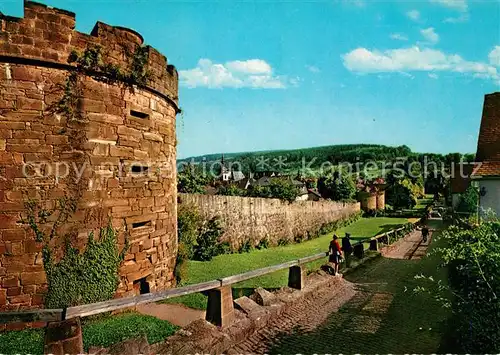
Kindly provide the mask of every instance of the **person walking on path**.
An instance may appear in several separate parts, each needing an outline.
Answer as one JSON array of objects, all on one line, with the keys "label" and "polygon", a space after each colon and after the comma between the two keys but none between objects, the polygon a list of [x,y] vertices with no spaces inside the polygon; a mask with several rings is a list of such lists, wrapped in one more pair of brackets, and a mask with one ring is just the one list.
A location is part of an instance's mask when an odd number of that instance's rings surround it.
[{"label": "person walking on path", "polygon": [[338,239],[338,235],[334,234],[329,246],[329,262],[334,264],[334,274],[336,275],[340,275],[338,271],[339,271],[339,264],[342,257],[342,250],[339,244]]},{"label": "person walking on path", "polygon": [[346,233],[344,238],[342,238],[342,250],[344,254],[346,265],[346,267],[349,267],[350,258],[350,254],[351,256],[353,250],[352,245],[350,239],[350,234],[348,233]]},{"label": "person walking on path", "polygon": [[422,229],[422,238],[424,243],[427,243],[427,239],[429,234],[429,230],[427,226],[425,224]]}]

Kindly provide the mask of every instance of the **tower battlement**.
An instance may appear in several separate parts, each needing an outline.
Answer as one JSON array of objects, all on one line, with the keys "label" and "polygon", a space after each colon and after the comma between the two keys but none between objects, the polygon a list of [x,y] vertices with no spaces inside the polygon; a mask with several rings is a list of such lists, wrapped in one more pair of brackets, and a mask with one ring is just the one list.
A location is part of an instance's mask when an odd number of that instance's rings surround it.
[{"label": "tower battlement", "polygon": [[[0,13],[0,55],[5,62],[11,61],[15,63],[30,60],[38,62],[37,65],[56,66],[63,66],[68,65],[68,59],[72,51],[82,52],[90,46],[100,46],[108,62],[124,68],[128,66],[130,61],[130,53],[134,53],[137,48],[143,46],[144,40],[142,36],[133,30],[122,27],[109,25],[98,21],[89,35],[75,30],[76,19],[74,13],[30,1],[24,1],[24,17],[20,18],[5,15]],[[147,70],[150,74],[147,85],[148,88],[169,98],[177,104],[178,74],[174,66],[168,64],[167,58],[155,49],[146,45],[148,56]]]}]

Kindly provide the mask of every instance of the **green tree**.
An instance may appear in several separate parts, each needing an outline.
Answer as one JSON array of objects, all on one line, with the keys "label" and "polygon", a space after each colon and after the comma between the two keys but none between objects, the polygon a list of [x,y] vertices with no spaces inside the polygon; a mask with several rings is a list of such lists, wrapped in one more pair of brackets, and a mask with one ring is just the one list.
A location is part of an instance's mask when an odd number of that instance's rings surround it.
[{"label": "green tree", "polygon": [[412,182],[409,178],[404,178],[400,179],[387,179],[391,182],[386,190],[386,203],[396,209],[406,208],[407,209],[412,208],[416,205],[418,193],[419,189]]},{"label": "green tree", "polygon": [[356,186],[352,178],[349,174],[345,173],[341,173],[335,170],[331,175],[327,176],[320,177],[317,184],[319,193],[324,197],[337,201],[350,199],[354,198],[356,191]]},{"label": "green tree", "polygon": [[196,168],[196,167],[188,163],[178,174],[177,178],[178,178],[177,186],[178,192],[185,193],[197,193],[202,194],[206,192],[206,186],[208,183],[208,179],[201,174]]},{"label": "green tree", "polygon": [[294,185],[290,181],[281,179],[277,179],[272,181],[270,185],[269,184],[270,196],[273,198],[277,198],[283,200],[289,201],[290,202],[294,201],[297,197],[299,193],[299,189]]},{"label": "green tree", "polygon": [[459,203],[457,207],[457,212],[473,213],[477,212],[478,200],[478,193],[475,188],[474,186],[469,186],[465,192],[460,196]]},{"label": "green tree", "polygon": [[218,195],[233,196],[244,196],[246,195],[246,191],[242,189],[240,189],[237,185],[233,184],[227,184],[229,185],[222,186],[219,188],[217,193]]},{"label": "green tree", "polygon": [[273,179],[269,185],[263,186],[251,186],[247,192],[247,196],[251,197],[272,198],[276,198],[287,201],[291,202],[295,200],[299,193],[299,189],[289,181],[284,179]]}]

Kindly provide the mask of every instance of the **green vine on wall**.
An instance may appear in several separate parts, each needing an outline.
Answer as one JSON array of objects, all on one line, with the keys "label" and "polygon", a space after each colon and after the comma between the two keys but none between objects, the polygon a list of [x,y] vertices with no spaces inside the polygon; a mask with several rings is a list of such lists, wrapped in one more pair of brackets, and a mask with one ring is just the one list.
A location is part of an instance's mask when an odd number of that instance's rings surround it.
[{"label": "green vine on wall", "polygon": [[85,120],[81,107],[81,100],[83,96],[83,91],[82,76],[88,76],[98,81],[104,82],[108,84],[115,84],[119,85],[133,93],[135,86],[145,86],[150,78],[151,74],[147,67],[149,56],[149,47],[137,47],[133,54],[125,50],[125,55],[129,63],[128,68],[125,69],[116,64],[110,63],[104,60],[105,55],[101,46],[95,45],[87,47],[81,54],[74,49],[69,56],[68,61],[69,64],[74,64],[75,68],[70,72],[62,86],[63,96],[56,102],[52,111],[56,113],[61,114],[71,122],[81,122]]},{"label": "green vine on wall", "polygon": [[[35,240],[43,243],[42,253],[44,269],[47,277],[48,289],[45,299],[45,306],[49,308],[63,308],[78,305],[103,301],[107,300],[113,297],[119,283],[119,268],[129,247],[127,239],[122,251],[118,249],[117,233],[110,224],[106,227],[100,229],[99,238],[95,238],[93,232],[89,234],[85,249],[81,252],[71,244],[69,239],[66,235],[62,252],[62,257],[56,261],[57,252],[51,244],[52,240],[58,236],[59,227],[66,222],[71,215],[76,211],[76,200],[64,197],[59,200],[56,208],[50,210],[43,208],[36,200],[31,200],[25,203],[26,217],[20,221],[27,224],[35,232]],[[50,228],[44,228],[51,223]]]}]

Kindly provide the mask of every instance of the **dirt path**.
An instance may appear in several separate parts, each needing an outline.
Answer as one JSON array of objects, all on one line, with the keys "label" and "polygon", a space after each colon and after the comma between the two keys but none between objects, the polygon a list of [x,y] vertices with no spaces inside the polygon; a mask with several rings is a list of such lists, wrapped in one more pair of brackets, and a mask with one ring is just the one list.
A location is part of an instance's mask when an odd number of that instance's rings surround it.
[{"label": "dirt path", "polygon": [[432,234],[431,232],[425,244],[422,239],[421,231],[416,230],[409,235],[390,246],[381,249],[381,252],[384,257],[394,259],[419,259],[426,254],[427,249],[431,242],[432,238]]},{"label": "dirt path", "polygon": [[192,322],[199,319],[205,319],[205,311],[193,309],[185,306],[181,304],[171,304],[153,303],[150,303],[137,306],[136,310],[140,313],[153,316],[163,320],[166,320],[173,324],[181,327],[185,327]]}]

